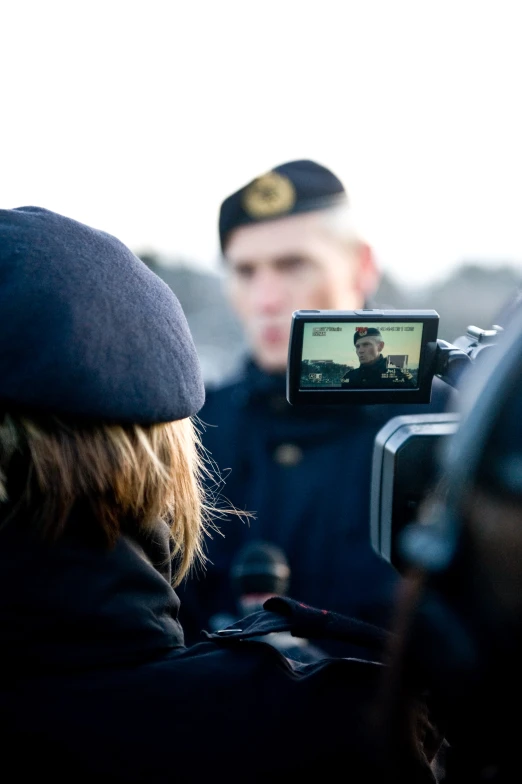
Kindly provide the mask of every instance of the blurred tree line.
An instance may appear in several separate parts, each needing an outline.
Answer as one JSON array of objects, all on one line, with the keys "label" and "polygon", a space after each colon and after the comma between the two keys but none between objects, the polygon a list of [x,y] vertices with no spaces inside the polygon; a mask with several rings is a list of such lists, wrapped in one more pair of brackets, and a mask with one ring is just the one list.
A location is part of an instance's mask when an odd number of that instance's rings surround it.
[{"label": "blurred tree line", "polygon": [[[373,300],[374,307],[399,308],[433,308],[440,314],[439,337],[450,342],[466,332],[466,328],[470,325],[488,329],[501,318],[504,306],[522,287],[522,271],[508,265],[489,267],[469,261],[462,264],[444,280],[413,291],[402,288],[385,273]],[[167,263],[153,252],[137,253],[175,292],[184,310],[198,350],[204,374],[209,383],[218,382],[232,372],[246,348],[239,324],[227,303],[222,276],[219,272],[206,271],[185,262]]]},{"label": "blurred tree line", "polygon": [[522,271],[510,266],[488,267],[470,262],[462,263],[450,276],[441,282],[429,285],[415,291],[406,292],[394,283],[388,276],[384,276],[375,298],[377,305],[391,304],[397,308],[433,308],[440,314],[439,337],[451,342],[464,333],[470,324],[487,330],[501,318],[504,307],[522,286]]}]

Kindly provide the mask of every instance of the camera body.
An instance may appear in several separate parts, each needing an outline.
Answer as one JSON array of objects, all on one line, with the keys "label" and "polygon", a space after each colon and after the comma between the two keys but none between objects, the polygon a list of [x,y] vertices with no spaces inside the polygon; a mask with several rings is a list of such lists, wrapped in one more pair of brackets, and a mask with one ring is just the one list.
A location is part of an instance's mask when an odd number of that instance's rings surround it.
[{"label": "camera body", "polygon": [[[408,559],[405,554],[401,534],[406,527],[416,522],[419,505],[436,488],[445,450],[452,435],[457,432],[461,417],[458,413],[447,412],[435,414],[417,414],[394,417],[382,427],[375,439],[372,468],[370,507],[370,529],[372,548],[400,572],[405,569]],[[451,344],[438,343],[440,348],[438,374],[443,380],[450,373],[453,381],[461,379],[463,370],[488,357],[491,349],[495,347],[504,328],[494,324],[491,329],[486,330],[475,326],[469,326],[465,335],[460,336]],[[461,364],[461,352],[469,358],[469,363]],[[451,363],[457,361],[458,372],[452,367]]]},{"label": "camera body", "polygon": [[[356,311],[300,310],[293,313],[287,372],[287,400],[293,405],[353,405],[429,403],[434,376],[457,388],[464,372],[479,358],[483,359],[495,345],[503,328],[496,325],[487,330],[472,326],[451,344],[437,338],[440,317],[435,310],[386,310],[365,309]],[[423,414],[392,417],[376,435],[373,457],[370,506],[370,529],[372,548],[399,571],[404,570],[405,560],[401,552],[400,533],[409,525],[415,522],[419,505],[436,485],[441,454],[446,442],[458,429],[460,417],[457,413]]]}]

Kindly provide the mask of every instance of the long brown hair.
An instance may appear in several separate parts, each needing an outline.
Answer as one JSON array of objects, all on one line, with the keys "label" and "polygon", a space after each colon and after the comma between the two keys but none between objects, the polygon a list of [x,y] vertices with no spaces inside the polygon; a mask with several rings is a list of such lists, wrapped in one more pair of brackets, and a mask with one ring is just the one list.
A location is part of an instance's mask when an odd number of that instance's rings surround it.
[{"label": "long brown hair", "polygon": [[234,510],[218,510],[209,483],[204,489],[203,478],[211,474],[196,424],[189,418],[167,423],[148,426],[76,422],[54,416],[29,416],[9,413],[0,418],[0,504],[7,504],[11,515],[23,514],[24,520],[32,526],[40,528],[46,537],[57,538],[64,532],[72,510],[78,503],[89,506],[109,546],[116,541],[126,520],[143,527],[152,526],[159,518],[168,522],[172,533],[175,569],[174,583],[178,585],[193,563],[204,563],[203,537],[215,517]]}]

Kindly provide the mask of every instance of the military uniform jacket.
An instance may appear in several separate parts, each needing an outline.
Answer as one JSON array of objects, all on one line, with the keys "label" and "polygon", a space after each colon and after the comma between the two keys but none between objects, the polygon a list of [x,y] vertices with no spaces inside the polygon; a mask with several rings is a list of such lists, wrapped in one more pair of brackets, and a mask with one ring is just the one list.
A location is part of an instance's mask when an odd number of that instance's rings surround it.
[{"label": "military uniform jacket", "polygon": [[413,389],[414,387],[411,374],[393,366],[387,366],[385,358],[381,355],[372,365],[362,365],[358,368],[348,371],[343,377],[341,381],[341,385],[355,389]]},{"label": "military uniform jacket", "polygon": [[[242,374],[229,383],[207,392],[207,401],[200,414],[203,425],[203,440],[226,481],[220,488],[223,497],[240,509],[251,511],[256,516],[246,524],[231,516],[220,523],[224,537],[215,534],[208,544],[209,563],[205,572],[188,580],[182,588],[181,619],[189,640],[198,641],[201,628],[209,629],[211,617],[224,612],[237,615],[230,589],[229,571],[232,557],[248,540],[261,539],[273,542],[285,551],[291,570],[290,596],[316,607],[322,607],[386,626],[397,578],[395,570],[375,554],[370,543],[369,518],[371,464],[375,435],[390,417],[400,414],[442,411],[448,399],[448,387],[441,382],[435,384],[432,405],[318,407],[292,407],[285,401],[285,376],[268,376],[248,361]],[[344,653],[336,643],[328,647],[332,652]]]},{"label": "military uniform jacket", "polygon": [[[183,633],[177,618],[179,602],[169,583],[168,540],[164,525],[146,535],[131,531],[107,551],[89,535],[89,525],[69,531],[65,538],[55,545],[43,545],[19,525],[0,531],[0,752],[6,782],[303,782],[335,779],[335,771],[345,769],[347,781],[381,780],[373,777],[377,763],[395,782],[434,781],[414,739],[405,733],[400,762],[385,753],[378,755],[368,727],[383,668],[379,662],[385,637],[380,629],[294,605],[275,605],[272,610],[252,616],[226,633],[216,634],[192,648],[184,648]],[[314,665],[294,665],[271,646],[250,638],[284,629],[315,636],[348,635],[372,650],[372,656],[352,661],[322,661]],[[398,763],[401,776],[393,778]]]}]

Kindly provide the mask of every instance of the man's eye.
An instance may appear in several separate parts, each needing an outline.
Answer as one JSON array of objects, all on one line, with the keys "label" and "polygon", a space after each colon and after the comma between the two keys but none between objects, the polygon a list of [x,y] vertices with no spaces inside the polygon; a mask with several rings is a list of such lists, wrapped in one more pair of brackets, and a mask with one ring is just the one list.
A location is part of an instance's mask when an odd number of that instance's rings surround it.
[{"label": "man's eye", "polygon": [[246,264],[241,264],[233,267],[233,274],[239,278],[246,280],[252,278],[254,274],[254,266]]},{"label": "man's eye", "polygon": [[281,271],[290,271],[298,269],[306,265],[306,261],[303,257],[299,256],[291,256],[282,258],[277,261],[277,268]]}]

